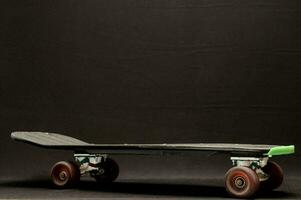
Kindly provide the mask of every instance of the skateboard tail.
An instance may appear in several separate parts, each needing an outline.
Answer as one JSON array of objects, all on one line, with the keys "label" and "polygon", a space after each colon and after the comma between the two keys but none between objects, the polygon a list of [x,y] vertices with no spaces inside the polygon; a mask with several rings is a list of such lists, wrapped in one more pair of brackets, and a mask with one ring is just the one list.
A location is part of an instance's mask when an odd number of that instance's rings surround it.
[{"label": "skateboard tail", "polygon": [[266,155],[270,157],[274,156],[283,155],[293,154],[295,151],[295,146],[293,145],[290,145],[286,146],[280,146],[272,147],[269,151],[269,152],[264,155]]}]

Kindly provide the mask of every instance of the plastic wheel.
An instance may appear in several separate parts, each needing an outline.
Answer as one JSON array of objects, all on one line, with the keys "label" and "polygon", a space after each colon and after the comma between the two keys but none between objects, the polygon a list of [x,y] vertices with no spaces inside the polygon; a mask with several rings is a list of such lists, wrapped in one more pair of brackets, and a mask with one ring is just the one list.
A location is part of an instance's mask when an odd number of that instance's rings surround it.
[{"label": "plastic wheel", "polygon": [[61,188],[67,188],[73,185],[79,181],[80,177],[80,172],[78,167],[74,162],[68,161],[59,161],[61,162],[57,162],[52,168],[51,173],[51,177],[53,182],[56,187]]},{"label": "plastic wheel", "polygon": [[95,178],[97,182],[102,183],[110,183],[114,181],[115,181],[119,174],[119,168],[118,164],[114,160],[110,158],[106,158],[105,162],[103,163],[102,164],[101,169],[104,170],[102,174],[98,175],[95,175],[94,178]]},{"label": "plastic wheel", "polygon": [[265,172],[265,173],[269,175],[269,178],[266,180],[261,182],[261,188],[264,190],[272,190],[277,188],[282,184],[283,180],[283,171],[282,169],[276,162],[268,161],[267,165],[261,169]]},{"label": "plastic wheel", "polygon": [[260,184],[259,179],[256,173],[251,169],[247,167],[232,167],[234,168],[229,169],[225,176],[225,186],[228,193],[234,197],[241,198],[248,198],[252,196],[258,191]]}]

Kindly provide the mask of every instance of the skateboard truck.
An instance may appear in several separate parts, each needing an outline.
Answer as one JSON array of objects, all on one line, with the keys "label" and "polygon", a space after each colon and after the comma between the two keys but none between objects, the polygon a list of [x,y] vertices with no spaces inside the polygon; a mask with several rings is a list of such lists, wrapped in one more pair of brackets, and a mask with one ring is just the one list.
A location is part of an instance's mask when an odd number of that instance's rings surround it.
[{"label": "skateboard truck", "polygon": [[269,177],[270,176],[261,169],[263,168],[267,165],[269,157],[259,157],[261,158],[255,157],[230,157],[233,167],[247,167],[255,171],[258,176],[260,182],[263,181],[267,180]]},{"label": "skateboard truck", "polygon": [[95,154],[83,153],[85,154],[79,153],[81,154],[75,153],[74,156],[75,161],[79,166],[81,176],[82,175],[86,175],[84,174],[90,173],[91,176],[94,177],[98,175],[100,175],[104,173],[104,169],[102,169],[102,163],[105,163],[107,156],[106,154]]}]

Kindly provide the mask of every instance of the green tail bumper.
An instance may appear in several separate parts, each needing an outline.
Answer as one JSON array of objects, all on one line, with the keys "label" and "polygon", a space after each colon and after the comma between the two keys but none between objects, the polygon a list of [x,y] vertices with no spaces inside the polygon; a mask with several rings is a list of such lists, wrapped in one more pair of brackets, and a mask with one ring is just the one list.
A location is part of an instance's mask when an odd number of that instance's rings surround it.
[{"label": "green tail bumper", "polygon": [[295,151],[295,147],[294,145],[290,145],[288,146],[277,146],[270,149],[268,153],[264,154],[265,155],[269,156],[269,157],[281,155],[293,154]]}]

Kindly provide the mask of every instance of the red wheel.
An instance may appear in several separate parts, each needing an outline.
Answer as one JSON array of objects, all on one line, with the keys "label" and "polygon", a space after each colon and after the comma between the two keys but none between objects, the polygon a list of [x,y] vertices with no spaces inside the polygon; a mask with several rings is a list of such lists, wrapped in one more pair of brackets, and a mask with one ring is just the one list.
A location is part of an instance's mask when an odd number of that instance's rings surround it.
[{"label": "red wheel", "polygon": [[51,172],[51,176],[52,180],[55,185],[56,186],[60,188],[65,188],[73,185],[79,181],[80,177],[80,172],[78,167],[75,163],[71,162],[63,161],[59,161],[61,162],[57,162],[52,168]]},{"label": "red wheel", "polygon": [[261,182],[261,188],[264,190],[272,190],[277,188],[282,184],[283,180],[283,171],[281,167],[276,163],[271,161],[268,161],[267,165],[261,169],[265,172],[265,173],[269,175],[269,178],[266,180]]},{"label": "red wheel", "polygon": [[106,158],[105,162],[103,163],[102,164],[101,168],[103,171],[103,173],[99,175],[94,175],[95,178],[97,182],[102,183],[110,183],[114,181],[115,181],[119,174],[119,168],[118,164],[114,160],[110,158]]},{"label": "red wheel", "polygon": [[247,167],[234,167],[230,169],[229,169],[225,177],[225,185],[227,192],[231,195],[235,197],[242,198],[248,198],[252,196],[258,191],[260,184],[259,179],[256,173],[251,169]]}]

